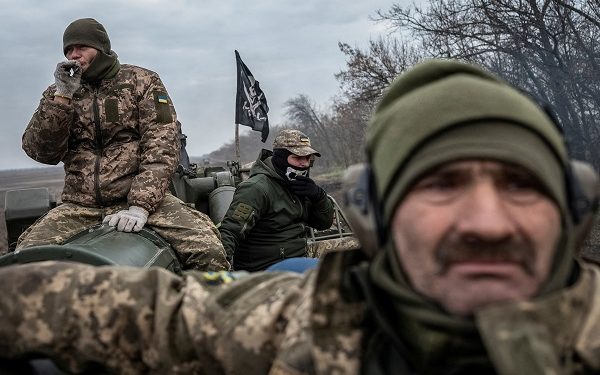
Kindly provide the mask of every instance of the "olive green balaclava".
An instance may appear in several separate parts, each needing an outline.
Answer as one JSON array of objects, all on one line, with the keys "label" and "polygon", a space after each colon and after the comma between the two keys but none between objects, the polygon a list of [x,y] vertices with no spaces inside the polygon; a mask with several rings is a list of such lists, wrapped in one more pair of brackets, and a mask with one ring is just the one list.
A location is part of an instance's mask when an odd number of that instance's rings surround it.
[{"label": "olive green balaclava", "polygon": [[[544,186],[547,194],[555,202],[561,213],[563,224],[561,239],[557,245],[550,274],[539,294],[545,294],[566,286],[573,269],[572,222],[568,208],[565,178],[565,167],[568,163],[567,151],[559,131],[545,112],[530,99],[498,78],[478,67],[457,61],[431,60],[418,65],[397,78],[386,91],[374,114],[367,130],[366,148],[372,169],[376,191],[384,225],[389,225],[395,210],[411,186],[420,176],[434,168],[448,162],[467,159],[487,159],[505,162],[522,166],[535,175]],[[485,354],[472,349],[480,346],[471,320],[450,316],[432,301],[427,300],[412,289],[402,269],[392,240],[388,238],[385,249],[377,254],[371,264],[369,274],[373,283],[390,297],[395,310],[395,316],[391,319],[396,325],[396,333],[404,331],[403,339],[408,346],[423,349],[416,351],[428,357],[414,359],[418,363],[430,363],[432,359],[444,367],[445,359],[456,362],[457,358],[442,358],[454,348],[464,347],[453,352],[457,355],[469,352],[472,358],[461,358],[466,360],[481,360]],[[463,337],[462,343],[457,342],[457,337]]]},{"label": "olive green balaclava", "polygon": [[90,18],[83,18],[72,22],[65,30],[63,37],[63,51],[65,55],[69,46],[78,44],[95,48],[99,52],[90,65],[83,74],[82,78],[89,82],[95,82],[114,77],[118,71],[120,67],[117,54],[111,50],[111,45],[110,40],[104,26],[94,19]]}]

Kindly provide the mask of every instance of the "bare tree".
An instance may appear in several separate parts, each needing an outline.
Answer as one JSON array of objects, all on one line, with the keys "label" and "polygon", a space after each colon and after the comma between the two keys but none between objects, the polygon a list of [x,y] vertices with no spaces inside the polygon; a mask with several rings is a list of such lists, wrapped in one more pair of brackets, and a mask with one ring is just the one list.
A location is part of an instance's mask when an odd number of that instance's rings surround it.
[{"label": "bare tree", "polygon": [[344,43],[339,43],[339,48],[347,57],[347,69],[336,74],[336,78],[340,81],[343,93],[351,98],[372,103],[378,100],[383,90],[388,87],[396,76],[422,59],[422,55],[417,48],[392,38],[381,38],[370,41],[368,50],[364,51]]},{"label": "bare tree", "polygon": [[307,134],[317,149],[323,150],[327,157],[323,160],[325,165],[344,165],[345,163],[343,156],[340,152],[339,145],[334,137],[330,124],[331,122],[331,117],[319,111],[309,97],[303,94],[301,94],[296,97],[290,99],[285,103],[286,111],[286,116],[291,122],[286,125],[300,130]]},{"label": "bare tree", "polygon": [[600,167],[599,129],[600,101],[600,8],[598,0],[431,0],[428,7],[394,5],[387,11],[378,13],[378,19],[390,22],[399,31],[409,31],[422,42],[426,54],[436,57],[460,58],[478,63],[502,76],[540,100],[552,104],[564,129],[575,157],[586,159]]},{"label": "bare tree", "polygon": [[366,126],[374,108],[383,92],[400,73],[414,65],[423,58],[418,48],[400,40],[388,37],[370,41],[368,49],[362,50],[344,43],[339,43],[339,48],[347,57],[347,68],[335,75],[341,85],[341,94],[334,102],[332,107],[333,113],[330,124],[330,131],[334,136],[339,145],[338,149],[343,158],[343,167],[363,160],[364,153],[362,151]]},{"label": "bare tree", "polygon": [[345,167],[363,161],[364,157],[363,147],[365,132],[369,118],[372,112],[374,101],[369,101],[353,98],[339,98],[334,102],[333,107],[334,114],[332,123],[332,127],[337,139],[340,144],[340,151],[344,155]]}]

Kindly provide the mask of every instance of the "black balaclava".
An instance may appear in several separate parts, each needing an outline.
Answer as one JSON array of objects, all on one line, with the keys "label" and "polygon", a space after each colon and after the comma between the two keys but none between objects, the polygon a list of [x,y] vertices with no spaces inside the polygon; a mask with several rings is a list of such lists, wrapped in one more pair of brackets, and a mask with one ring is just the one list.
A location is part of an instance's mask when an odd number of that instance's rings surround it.
[{"label": "black balaclava", "polygon": [[[282,129],[273,141],[273,153],[272,162],[278,174],[286,181],[294,179],[296,175],[301,176],[308,177],[308,173],[310,167],[302,168],[295,167],[289,164],[287,160],[291,154],[303,157],[303,156],[320,157],[320,153],[312,147],[310,140],[303,132],[295,129]],[[310,165],[312,166],[312,161]]]},{"label": "black balaclava", "polygon": [[308,176],[308,172],[311,167],[302,168],[296,167],[289,164],[287,160],[288,156],[292,154],[289,150],[282,148],[275,148],[273,151],[272,162],[276,172],[286,181],[290,179],[285,175],[290,175],[291,179],[295,175]]}]

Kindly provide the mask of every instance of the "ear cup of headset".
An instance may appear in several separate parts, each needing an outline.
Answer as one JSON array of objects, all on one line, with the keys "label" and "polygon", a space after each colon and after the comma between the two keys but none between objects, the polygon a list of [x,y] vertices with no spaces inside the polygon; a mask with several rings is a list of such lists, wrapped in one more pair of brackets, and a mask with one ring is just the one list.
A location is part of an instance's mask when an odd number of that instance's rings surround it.
[{"label": "ear cup of headset", "polygon": [[595,214],[597,213],[600,200],[600,177],[593,167],[588,163],[576,160],[571,160],[571,164],[572,178],[577,182],[570,184],[577,188],[577,192],[574,193],[574,206],[573,210],[577,212],[578,218],[575,228],[578,247],[581,247],[589,234],[593,224]]},{"label": "ear cup of headset", "polygon": [[597,211],[600,200],[600,177],[592,165],[586,162],[575,160],[571,160],[571,167],[574,176],[577,180],[581,192],[586,200],[586,210],[594,212]]},{"label": "ear cup of headset", "polygon": [[359,241],[362,249],[368,256],[372,257],[380,246],[383,241],[383,231],[380,218],[381,216],[378,209],[378,202],[374,195],[374,187],[372,173],[369,165],[365,163],[350,166],[343,177],[342,184],[344,195],[342,202],[342,208],[352,230]]},{"label": "ear cup of headset", "polygon": [[578,225],[594,214],[598,205],[598,176],[593,167],[588,163],[576,160],[571,160],[569,166],[566,170],[567,190],[569,206],[574,224]]},{"label": "ear cup of headset", "polygon": [[[595,214],[598,203],[598,194],[596,189],[598,189],[598,175],[592,166],[582,161],[575,160],[571,160],[569,164],[565,166],[565,180],[567,192],[567,199],[571,216],[574,224],[580,228],[584,226],[584,222]],[[553,107],[548,102],[541,102],[535,98],[531,98],[536,101],[550,119],[555,127],[563,137],[565,147],[569,155],[571,155],[569,146],[566,140],[564,130]],[[595,200],[596,208],[593,208]]]}]

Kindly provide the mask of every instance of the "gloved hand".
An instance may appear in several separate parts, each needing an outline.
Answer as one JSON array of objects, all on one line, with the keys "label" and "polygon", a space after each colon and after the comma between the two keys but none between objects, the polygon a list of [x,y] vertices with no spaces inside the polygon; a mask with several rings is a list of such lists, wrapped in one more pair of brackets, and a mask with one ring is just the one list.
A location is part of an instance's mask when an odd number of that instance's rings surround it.
[{"label": "gloved hand", "polygon": [[[54,73],[56,89],[55,95],[71,99],[75,91],[79,88],[82,74],[80,64],[73,60],[59,62]],[[70,70],[73,70],[73,75],[71,76]]]},{"label": "gloved hand", "polygon": [[323,198],[327,194],[322,188],[315,184],[313,180],[308,177],[297,175],[295,179],[289,181],[291,189],[295,194],[301,197],[306,197],[312,201],[317,201]]},{"label": "gloved hand", "polygon": [[147,221],[149,213],[143,208],[136,206],[130,206],[128,210],[124,210],[120,211],[115,214],[108,215],[104,218],[103,223],[115,227],[117,231],[132,232],[140,232]]}]

